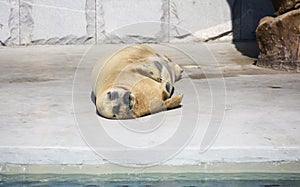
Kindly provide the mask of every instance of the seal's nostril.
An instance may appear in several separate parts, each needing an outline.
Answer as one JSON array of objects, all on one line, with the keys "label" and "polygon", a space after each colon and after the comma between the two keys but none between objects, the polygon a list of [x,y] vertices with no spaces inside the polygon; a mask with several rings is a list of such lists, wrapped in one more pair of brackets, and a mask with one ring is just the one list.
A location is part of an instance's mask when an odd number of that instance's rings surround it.
[{"label": "seal's nostril", "polygon": [[125,105],[129,105],[130,101],[130,92],[126,92],[123,97],[123,101]]}]

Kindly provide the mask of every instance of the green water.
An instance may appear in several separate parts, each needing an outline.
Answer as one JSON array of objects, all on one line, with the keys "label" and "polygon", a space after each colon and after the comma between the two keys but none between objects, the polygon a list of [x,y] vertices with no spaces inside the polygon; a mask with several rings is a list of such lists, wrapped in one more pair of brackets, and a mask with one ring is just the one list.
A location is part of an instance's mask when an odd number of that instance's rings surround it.
[{"label": "green water", "polygon": [[113,187],[172,187],[231,187],[295,187],[300,187],[300,174],[266,174],[262,173],[258,174],[197,174],[193,173],[189,174],[184,174],[152,174],[108,175],[27,175],[0,175],[0,186],[42,186],[46,187],[50,186],[67,187],[75,187],[79,186],[94,187],[102,186]]}]

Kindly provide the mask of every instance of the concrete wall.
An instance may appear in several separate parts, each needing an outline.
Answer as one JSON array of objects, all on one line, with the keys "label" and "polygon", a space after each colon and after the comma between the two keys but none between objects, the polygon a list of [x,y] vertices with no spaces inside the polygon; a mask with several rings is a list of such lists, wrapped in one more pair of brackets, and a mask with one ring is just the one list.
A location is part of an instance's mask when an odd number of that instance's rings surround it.
[{"label": "concrete wall", "polygon": [[9,45],[50,44],[123,43],[150,42],[181,42],[219,40],[251,40],[255,39],[255,29],[260,18],[266,15],[273,15],[273,10],[270,0],[157,0],[67,0],[0,0],[0,40],[2,44]]}]

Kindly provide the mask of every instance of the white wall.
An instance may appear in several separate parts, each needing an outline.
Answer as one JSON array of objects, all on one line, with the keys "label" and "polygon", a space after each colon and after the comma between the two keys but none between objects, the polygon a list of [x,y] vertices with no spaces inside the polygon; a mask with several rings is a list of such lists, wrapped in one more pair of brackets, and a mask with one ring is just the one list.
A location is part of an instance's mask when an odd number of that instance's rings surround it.
[{"label": "white wall", "polygon": [[0,0],[0,40],[7,45],[50,44],[69,44],[102,43],[126,43],[149,42],[179,42],[204,41],[212,39],[225,40],[231,40],[233,37],[238,40],[243,39],[255,39],[255,30],[258,20],[265,15],[272,14],[272,6],[270,0],[157,0],[50,0]]}]

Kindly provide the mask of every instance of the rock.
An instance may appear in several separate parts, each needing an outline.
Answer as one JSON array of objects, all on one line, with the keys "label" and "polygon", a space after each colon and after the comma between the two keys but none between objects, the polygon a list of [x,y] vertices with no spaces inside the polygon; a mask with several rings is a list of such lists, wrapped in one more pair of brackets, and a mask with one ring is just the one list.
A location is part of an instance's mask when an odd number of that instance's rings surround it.
[{"label": "rock", "polygon": [[300,0],[272,0],[273,6],[275,11],[275,15],[278,16],[283,14],[289,11],[297,9],[300,7]]},{"label": "rock", "polygon": [[280,70],[293,71],[300,72],[300,9],[294,10],[279,16],[275,18],[271,17],[266,17],[261,20],[258,27],[256,31],[257,40],[260,51],[260,56],[259,54],[257,65],[262,67],[266,67]]}]

